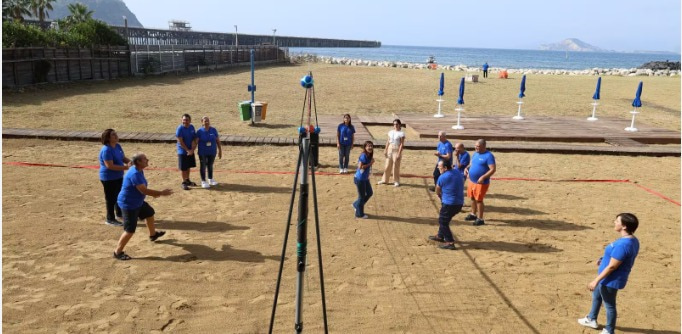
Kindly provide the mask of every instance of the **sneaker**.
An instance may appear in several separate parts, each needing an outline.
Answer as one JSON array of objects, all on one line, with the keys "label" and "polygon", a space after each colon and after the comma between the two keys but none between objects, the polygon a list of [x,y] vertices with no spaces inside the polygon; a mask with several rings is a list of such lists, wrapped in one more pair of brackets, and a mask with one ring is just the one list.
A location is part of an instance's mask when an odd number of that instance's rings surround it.
[{"label": "sneaker", "polygon": [[354,202],[352,205],[352,206],[354,210],[355,214],[357,211],[357,209]]},{"label": "sneaker", "polygon": [[187,182],[188,186],[192,186],[196,187],[197,185],[196,183],[191,181],[188,179]]},{"label": "sneaker", "polygon": [[185,190],[190,190],[189,186],[188,185],[188,184],[183,182],[181,185],[182,189]]},{"label": "sneaker", "polygon": [[339,169],[339,174],[344,174],[344,169],[342,168]]},{"label": "sneaker", "polygon": [[349,173],[347,168],[344,168],[343,171],[344,174],[348,174]]},{"label": "sneaker", "polygon": [[[586,317],[577,320],[579,324],[583,325],[581,326],[589,327],[595,329],[599,328],[598,327],[598,325],[596,321],[591,319],[587,316],[584,316]],[[601,332],[604,333],[609,334],[607,330],[605,329]]]},{"label": "sneaker", "polygon": [[201,187],[205,189],[206,189],[210,188],[210,184],[209,186],[208,182],[204,181],[201,181]]},{"label": "sneaker", "polygon": [[385,184],[385,181],[381,180],[377,182],[378,185]]},{"label": "sneaker", "polygon": [[485,224],[485,221],[482,219],[476,219],[473,224],[475,226],[480,226]]},{"label": "sneaker", "polygon": [[476,215],[470,213],[465,217],[465,221],[474,221],[478,219]]},{"label": "sneaker", "polygon": [[106,220],[105,223],[107,225],[114,226],[118,227],[123,226],[123,223],[115,219],[113,220]]},{"label": "sneaker", "polygon": [[395,182],[394,185],[394,187],[399,187],[400,185],[400,183],[399,182]]},{"label": "sneaker", "polygon": [[436,235],[434,236],[429,236],[428,239],[432,241],[440,242],[444,242],[444,239],[443,238]]},{"label": "sneaker", "polygon": [[153,236],[149,236],[149,240],[151,241],[155,241],[166,233],[165,231],[156,231],[154,235]]},{"label": "sneaker", "polygon": [[355,217],[358,219],[367,219],[369,218],[368,215],[364,214],[366,215],[364,215],[360,217]]},{"label": "sneaker", "polygon": [[600,334],[611,334],[605,327]]},{"label": "sneaker", "polygon": [[211,186],[217,186],[218,184],[218,182],[213,179],[209,179],[208,182],[210,185]]},{"label": "sneaker", "polygon": [[456,248],[454,244],[452,243],[444,243],[440,245],[439,244],[439,248],[449,250],[455,250]]}]

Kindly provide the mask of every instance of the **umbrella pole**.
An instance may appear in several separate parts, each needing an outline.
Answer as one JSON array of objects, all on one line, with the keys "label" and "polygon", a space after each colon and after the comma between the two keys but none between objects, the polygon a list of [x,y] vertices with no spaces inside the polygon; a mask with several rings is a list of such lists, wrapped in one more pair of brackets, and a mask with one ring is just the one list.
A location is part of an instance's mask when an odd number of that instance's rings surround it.
[{"label": "umbrella pole", "polygon": [[588,121],[595,121],[599,119],[595,117],[596,109],[596,108],[598,104],[596,98],[592,104],[593,108],[592,112],[592,116],[587,118]]},{"label": "umbrella pole", "polygon": [[439,96],[438,100],[436,100],[438,103],[438,112],[432,117],[440,118],[444,117],[444,116],[441,111],[441,104],[444,100],[443,101],[442,96]]},{"label": "umbrella pole", "polygon": [[630,112],[632,114],[632,118],[630,127],[625,128],[625,131],[632,132],[637,132],[638,130],[638,129],[634,127],[636,114],[638,114],[637,108],[636,106],[634,110]]},{"label": "umbrella pole", "polygon": [[464,128],[461,124],[460,126],[461,111],[463,111],[463,109],[460,104],[455,110],[457,111],[457,125],[451,127],[453,128],[451,129],[460,130],[464,129]]},{"label": "umbrella pole", "polygon": [[513,117],[513,119],[518,120],[523,120],[524,118],[521,114],[521,110],[523,102],[522,99],[519,99],[518,103],[517,101],[518,106],[518,110],[517,115]]}]

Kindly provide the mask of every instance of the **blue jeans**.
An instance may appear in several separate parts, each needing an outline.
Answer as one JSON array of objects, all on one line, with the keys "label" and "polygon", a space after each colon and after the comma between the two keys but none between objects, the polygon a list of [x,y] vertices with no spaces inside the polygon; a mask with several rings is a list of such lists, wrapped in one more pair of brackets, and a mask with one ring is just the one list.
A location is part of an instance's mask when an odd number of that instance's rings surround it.
[{"label": "blue jeans", "polygon": [[209,179],[213,179],[213,166],[215,159],[216,155],[201,155],[199,156],[200,160],[200,176],[202,181],[206,181],[206,171],[208,168],[208,177]]},{"label": "blue jeans", "polygon": [[455,215],[461,211],[463,205],[452,205],[442,204],[439,215],[439,224],[438,237],[442,237],[445,242],[454,242],[454,238],[449,225],[452,219]]},{"label": "blue jeans", "polygon": [[596,321],[603,301],[606,311],[607,320],[604,328],[610,333],[614,333],[615,329],[617,315],[616,304],[616,297],[618,289],[609,287],[599,284],[594,290],[592,296],[592,304],[590,313],[588,315],[589,318]]},{"label": "blue jeans", "polygon": [[352,146],[348,145],[348,146],[344,145],[340,145],[339,148],[339,168],[342,169],[347,169],[349,164],[349,159],[350,153]]},{"label": "blue jeans", "polygon": [[356,185],[358,193],[358,199],[352,204],[356,210],[355,215],[357,217],[362,217],[365,215],[364,211],[364,207],[367,202],[371,197],[373,195],[373,191],[369,180],[358,180],[357,178],[353,178]]}]

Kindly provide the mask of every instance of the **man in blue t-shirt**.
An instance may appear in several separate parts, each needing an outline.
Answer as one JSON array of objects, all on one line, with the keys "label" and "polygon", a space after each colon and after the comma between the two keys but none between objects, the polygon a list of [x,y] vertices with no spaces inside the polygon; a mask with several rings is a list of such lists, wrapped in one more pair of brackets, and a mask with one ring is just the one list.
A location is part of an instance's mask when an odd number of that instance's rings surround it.
[{"label": "man in blue t-shirt", "polygon": [[155,230],[155,210],[144,200],[146,196],[151,196],[155,198],[162,196],[168,196],[172,194],[172,189],[165,189],[161,191],[149,189],[147,181],[144,174],[144,169],[149,165],[149,161],[145,154],[140,152],[134,155],[131,161],[133,166],[129,168],[123,179],[122,187],[117,199],[117,204],[121,208],[123,216],[123,227],[124,231],[119,239],[118,244],[112,256],[119,260],[129,260],[132,258],[123,251],[125,247],[136,231],[137,224],[138,220],[146,220],[146,224],[149,231],[149,241],[155,241],[166,233],[162,231]]},{"label": "man in blue t-shirt", "polygon": [[197,146],[198,140],[195,129],[191,123],[191,116],[188,114],[183,114],[182,119],[182,124],[177,127],[175,135],[177,140],[178,167],[181,172],[182,179],[183,181],[181,185],[183,190],[189,190],[189,186],[196,186],[196,183],[190,181],[190,168],[196,167],[195,150]]},{"label": "man in blue t-shirt", "polygon": [[470,163],[470,155],[465,149],[464,145],[461,143],[456,143],[454,152],[456,159],[453,159],[456,165],[456,168],[463,174],[465,170],[466,170]]},{"label": "man in blue t-shirt", "polygon": [[487,62],[486,61],[482,67],[483,71],[483,78],[487,78],[488,76],[488,72],[489,66]]},{"label": "man in blue t-shirt", "polygon": [[[453,162],[452,163],[453,153],[454,150],[452,145],[447,139],[446,133],[443,131],[439,131],[438,135],[439,139],[439,142],[437,146],[437,151],[433,154],[438,157],[437,163],[443,161],[452,168]],[[436,166],[433,172],[434,185],[436,184],[440,175],[441,174],[437,165]]]},{"label": "man in blue t-shirt", "polygon": [[496,165],[494,156],[486,147],[486,141],[483,139],[478,139],[475,145],[475,152],[472,157],[470,165],[464,174],[468,174],[469,179],[467,189],[467,197],[471,198],[471,204],[472,212],[464,219],[467,221],[474,221],[473,225],[476,226],[484,225],[484,221],[483,217],[484,211],[484,198],[490,184],[490,177],[496,172]]},{"label": "man in blue t-shirt", "polygon": [[443,161],[439,161],[437,165],[441,173],[436,185],[436,193],[441,200],[442,204],[439,214],[439,228],[438,233],[434,236],[428,238],[433,241],[444,242],[439,247],[443,249],[455,250],[454,242],[454,238],[450,229],[450,223],[453,217],[461,211],[464,202],[463,191],[463,176],[458,169],[454,169]]}]

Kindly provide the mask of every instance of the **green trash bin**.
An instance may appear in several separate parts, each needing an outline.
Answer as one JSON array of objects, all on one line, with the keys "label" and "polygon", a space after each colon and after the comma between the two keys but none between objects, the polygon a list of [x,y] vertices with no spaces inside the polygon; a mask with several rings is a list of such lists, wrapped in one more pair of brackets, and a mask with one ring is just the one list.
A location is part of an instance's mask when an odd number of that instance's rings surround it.
[{"label": "green trash bin", "polygon": [[239,108],[240,118],[243,121],[247,121],[251,119],[251,102],[249,101],[243,101],[238,103]]}]

